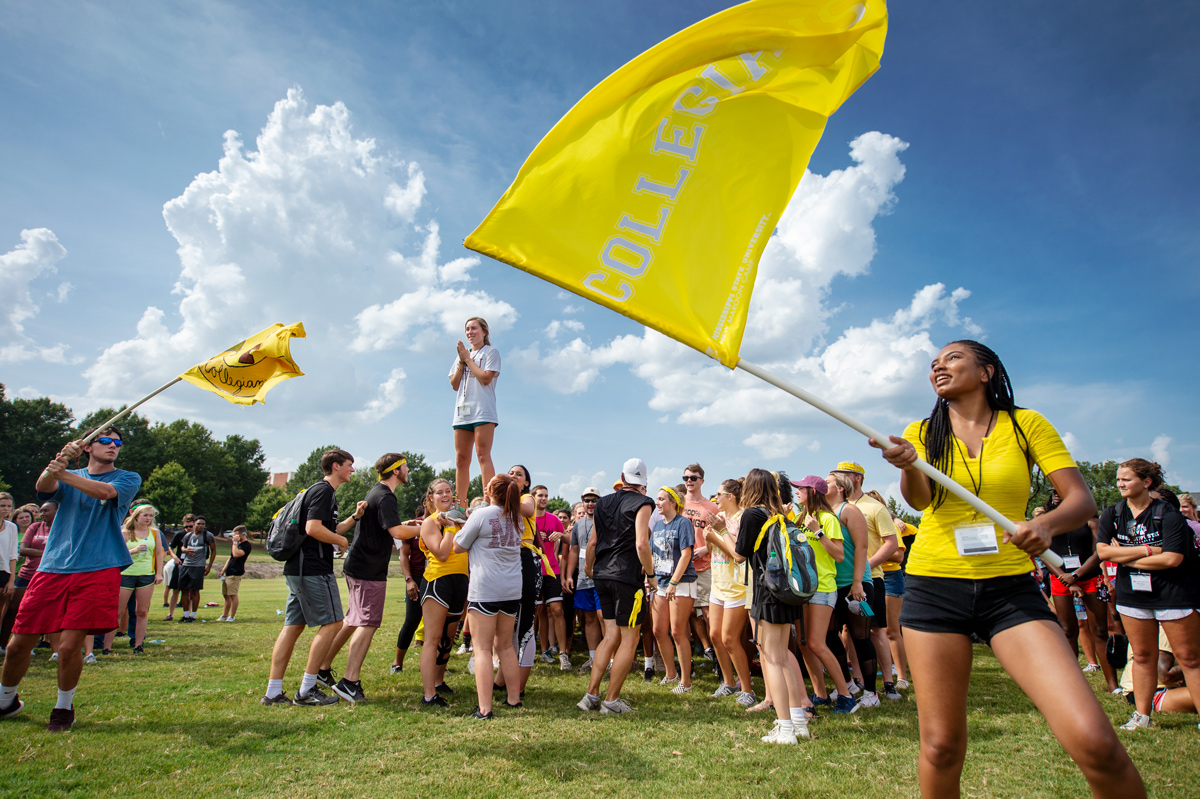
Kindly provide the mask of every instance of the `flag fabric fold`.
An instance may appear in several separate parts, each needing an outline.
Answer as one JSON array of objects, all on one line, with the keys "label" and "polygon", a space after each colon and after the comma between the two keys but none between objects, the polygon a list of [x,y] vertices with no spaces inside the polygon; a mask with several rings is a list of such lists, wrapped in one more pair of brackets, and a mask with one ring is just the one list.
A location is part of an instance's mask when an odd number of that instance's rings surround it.
[{"label": "flag fabric fold", "polygon": [[290,339],[306,337],[302,323],[287,325],[277,323],[182,373],[180,378],[236,404],[247,405],[265,401],[265,394],[278,382],[303,375],[290,353]]},{"label": "flag fabric fold", "polygon": [[887,10],[883,0],[753,0],[700,21],[631,60],[585,95],[540,142],[496,206],[465,242],[467,247],[547,280],[690,345],[731,367],[736,365],[758,261],[823,132],[828,117],[878,68],[886,36]]}]

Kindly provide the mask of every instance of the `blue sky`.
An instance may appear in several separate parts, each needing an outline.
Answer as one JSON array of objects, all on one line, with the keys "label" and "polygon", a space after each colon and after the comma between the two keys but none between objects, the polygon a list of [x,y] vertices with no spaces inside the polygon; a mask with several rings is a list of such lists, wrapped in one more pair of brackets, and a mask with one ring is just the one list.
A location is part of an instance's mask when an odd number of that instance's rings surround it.
[{"label": "blue sky", "polygon": [[[852,432],[620,317],[460,247],[546,131],[593,85],[640,52],[727,3],[273,3],[42,3],[0,3],[0,294],[0,378],[12,395],[56,397],[79,412],[140,397],[196,361],[273,322],[304,321],[310,336],[292,349],[308,376],[276,387],[265,406],[239,409],[182,384],[143,408],[150,418],[199,420],[218,433],[259,437],[274,469],[286,471],[315,447],[336,441],[367,463],[391,448],[416,450],[443,466],[451,461],[449,367],[463,318],[482,311],[503,354],[496,464],[526,463],[538,481],[565,495],[615,477],[625,457],[643,456],[657,480],[676,482],[683,466],[698,460],[717,480],[759,465],[821,475],[842,458],[866,463],[869,484],[895,492],[896,475]],[[955,337],[981,334],[1009,366],[1019,403],[1045,412],[1082,460],[1155,455],[1175,483],[1200,486],[1200,450],[1194,439],[1198,318],[1200,68],[1190,51],[1200,32],[1200,12],[1190,6],[1019,2],[984,10],[972,4],[897,4],[881,69],[833,118],[763,262],[743,354],[807,385],[880,427],[897,431],[933,404],[925,370],[932,350]],[[824,228],[802,209],[823,209]]]}]

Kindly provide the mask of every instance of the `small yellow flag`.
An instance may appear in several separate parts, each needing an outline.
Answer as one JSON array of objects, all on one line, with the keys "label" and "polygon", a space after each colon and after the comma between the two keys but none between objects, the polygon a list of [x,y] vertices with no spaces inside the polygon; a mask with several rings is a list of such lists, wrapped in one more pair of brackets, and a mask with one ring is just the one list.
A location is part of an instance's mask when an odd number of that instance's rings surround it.
[{"label": "small yellow flag", "polygon": [[265,401],[265,394],[277,383],[303,374],[290,355],[290,338],[304,338],[306,334],[301,322],[287,326],[277,323],[181,374],[180,378],[236,404],[247,405]]},{"label": "small yellow flag", "polygon": [[712,356],[731,368],[736,365],[759,258],[806,167],[829,116],[878,68],[886,36],[887,10],[882,0],[753,0],[703,20],[646,51],[605,79],[572,108],[530,155],[507,192],[465,243],[467,247],[521,269],[612,309]]}]

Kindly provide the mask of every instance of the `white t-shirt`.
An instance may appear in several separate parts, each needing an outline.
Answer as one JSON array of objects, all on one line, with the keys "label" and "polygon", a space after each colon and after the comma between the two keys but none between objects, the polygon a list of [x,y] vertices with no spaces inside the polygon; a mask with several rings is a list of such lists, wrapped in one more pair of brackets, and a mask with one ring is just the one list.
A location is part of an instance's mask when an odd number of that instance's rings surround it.
[{"label": "white t-shirt", "polygon": [[[488,385],[483,386],[469,369],[464,369],[456,396],[453,425],[488,423],[498,423],[498,417],[495,390],[501,368],[501,359],[498,351],[490,345],[485,345],[480,349],[469,354],[479,370],[497,373]],[[449,376],[453,377],[459,367],[457,357],[452,364]]]},{"label": "white t-shirt", "polygon": [[3,520],[3,528],[0,532],[0,571],[9,572],[13,560],[18,557],[19,549],[19,529],[16,524],[7,520]]},{"label": "white t-shirt", "polygon": [[467,601],[480,602],[494,602],[521,599],[522,590],[520,554],[521,546],[521,532],[514,525],[511,518],[504,515],[501,506],[489,505],[472,511],[464,527],[455,534],[455,544],[469,551],[470,577]]}]

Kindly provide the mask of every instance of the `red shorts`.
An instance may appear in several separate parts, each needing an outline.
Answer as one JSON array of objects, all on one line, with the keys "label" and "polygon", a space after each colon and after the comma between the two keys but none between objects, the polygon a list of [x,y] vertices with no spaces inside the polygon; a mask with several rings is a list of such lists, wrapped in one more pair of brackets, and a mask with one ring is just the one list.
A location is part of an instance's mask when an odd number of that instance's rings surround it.
[{"label": "red shorts", "polygon": [[[1072,596],[1071,592],[1059,579],[1056,575],[1050,574],[1051,596],[1061,597]],[[1085,594],[1093,594],[1097,593],[1101,581],[1099,575],[1091,578],[1081,580],[1075,583]]]},{"label": "red shorts", "polygon": [[25,592],[13,626],[13,634],[44,634],[70,630],[86,630],[93,634],[105,633],[117,627],[121,570],[115,567],[99,571],[65,574],[36,572]]}]

